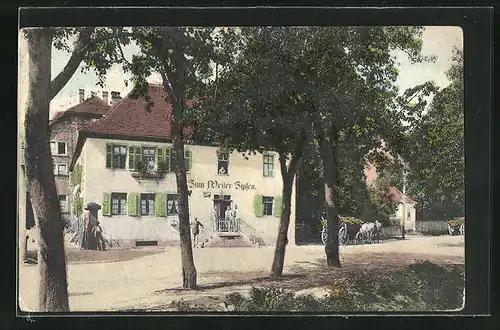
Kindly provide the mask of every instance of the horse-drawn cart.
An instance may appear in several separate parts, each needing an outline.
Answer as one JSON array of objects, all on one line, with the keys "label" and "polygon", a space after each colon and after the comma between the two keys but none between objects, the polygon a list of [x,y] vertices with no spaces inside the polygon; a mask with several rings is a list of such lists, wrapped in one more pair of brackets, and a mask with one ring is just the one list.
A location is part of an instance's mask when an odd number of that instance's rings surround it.
[{"label": "horse-drawn cart", "polygon": [[[341,217],[339,233],[339,245],[346,245],[350,243],[356,241],[356,236],[359,232],[363,223],[359,219],[351,218],[347,218]],[[327,224],[326,219],[322,218],[322,223],[323,227],[321,233],[321,239],[323,244],[326,245],[327,240],[328,236],[327,229]]]}]

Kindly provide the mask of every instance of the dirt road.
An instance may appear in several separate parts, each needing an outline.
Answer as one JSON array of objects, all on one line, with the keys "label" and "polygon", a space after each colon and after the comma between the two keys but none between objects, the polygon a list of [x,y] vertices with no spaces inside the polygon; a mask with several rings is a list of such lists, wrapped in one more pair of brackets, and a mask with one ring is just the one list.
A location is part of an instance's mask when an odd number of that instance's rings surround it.
[{"label": "dirt road", "polygon": [[[267,276],[273,257],[274,247],[248,248],[216,248],[194,249],[194,255],[200,289],[196,291],[181,291],[180,248],[164,248],[162,253],[148,255],[135,259],[117,262],[67,264],[71,311],[106,311],[145,308],[187,296],[220,295],[233,291],[244,291],[256,284],[268,284]],[[288,247],[285,261],[284,278],[281,284],[295,290],[324,285],[319,275],[328,273],[328,279],[333,275],[340,276],[350,272],[381,272],[403,266],[418,259],[444,263],[464,263],[464,236],[444,236],[432,237],[410,236],[404,241],[389,241],[376,244],[351,246],[341,248],[342,269],[325,269],[324,250],[323,246],[310,246]],[[23,266],[19,269],[20,281],[19,287],[21,308],[25,310],[37,310],[37,300],[38,271],[36,266]]]}]

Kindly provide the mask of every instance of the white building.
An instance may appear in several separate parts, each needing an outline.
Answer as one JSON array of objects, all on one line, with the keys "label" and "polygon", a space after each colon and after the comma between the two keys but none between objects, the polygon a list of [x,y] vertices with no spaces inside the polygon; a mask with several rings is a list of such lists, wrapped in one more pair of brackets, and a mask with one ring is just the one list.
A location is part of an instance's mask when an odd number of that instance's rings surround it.
[{"label": "white building", "polygon": [[416,206],[417,202],[410,197],[404,194],[398,189],[394,187],[389,188],[388,196],[391,201],[397,203],[398,205],[394,218],[400,221],[402,225],[404,223],[405,230],[410,231],[416,231]]},{"label": "white building", "polygon": [[[81,172],[80,187],[84,205],[93,201],[103,206],[97,215],[105,232],[123,246],[150,244],[166,245],[179,243],[176,186],[175,174],[170,171],[170,118],[172,107],[167,101],[161,85],[148,85],[148,100],[126,97],[116,105],[106,116],[86,127],[80,131],[74,156],[70,166],[70,172]],[[248,160],[237,152],[223,153],[215,146],[185,145],[188,186],[190,191],[189,208],[191,221],[196,218],[205,226],[205,231],[228,238],[241,237],[251,238],[267,245],[275,245],[277,236],[282,203],[282,183],[278,155],[272,152],[250,156]],[[241,221],[238,228],[228,229],[226,224],[215,225],[212,216],[214,207],[219,218],[224,219],[226,207],[232,204],[237,206]],[[288,237],[290,244],[295,244],[295,183],[292,194],[292,211]],[[138,173],[142,163],[148,168]]]}]

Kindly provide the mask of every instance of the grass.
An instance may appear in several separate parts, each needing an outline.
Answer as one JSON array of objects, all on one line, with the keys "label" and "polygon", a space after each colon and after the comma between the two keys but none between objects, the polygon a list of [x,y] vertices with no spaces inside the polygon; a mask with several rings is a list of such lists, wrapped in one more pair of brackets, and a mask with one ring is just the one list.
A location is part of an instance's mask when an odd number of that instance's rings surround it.
[{"label": "grass", "polygon": [[[462,306],[464,281],[464,265],[441,265],[426,261],[418,261],[396,271],[369,276],[354,276],[336,279],[325,292],[322,297],[314,296],[310,294],[297,294],[290,290],[275,286],[263,287],[252,287],[248,295],[237,293],[228,294],[223,300],[227,311],[254,312],[347,312],[433,311],[457,309]],[[220,307],[197,304],[193,306],[187,301],[173,301],[170,306],[175,310],[182,311],[199,311],[218,310]]]}]

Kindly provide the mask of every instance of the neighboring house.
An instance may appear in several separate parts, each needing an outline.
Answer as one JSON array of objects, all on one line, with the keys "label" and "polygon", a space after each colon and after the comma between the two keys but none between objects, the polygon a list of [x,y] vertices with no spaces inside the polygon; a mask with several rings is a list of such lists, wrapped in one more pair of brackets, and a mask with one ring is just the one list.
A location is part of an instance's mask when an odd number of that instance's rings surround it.
[{"label": "neighboring house", "polygon": [[394,218],[399,220],[402,224],[404,220],[405,230],[411,231],[416,231],[416,206],[417,202],[410,197],[404,194],[398,189],[394,187],[389,187],[388,192],[388,198],[393,202],[399,204]]},{"label": "neighboring house", "polygon": [[[84,91],[80,89],[80,103],[64,111],[57,112],[49,122],[51,151],[53,162],[56,187],[59,197],[62,212],[67,215],[71,210],[71,204],[72,196],[69,177],[69,165],[73,156],[78,136],[78,131],[93,122],[103,117],[110,109],[108,102],[94,95],[85,100],[84,97]],[[107,98],[107,92],[103,92],[105,98]]]},{"label": "neighboring house", "polygon": [[[70,167],[70,172],[80,168],[82,172],[80,187],[84,205],[94,201],[103,207],[98,212],[99,220],[105,232],[123,246],[145,245],[149,244],[160,245],[179,244],[177,192],[176,179],[171,167],[171,147],[170,122],[172,105],[168,102],[162,86],[150,84],[148,88],[148,102],[144,98],[134,99],[127,96],[120,102],[103,118],[80,130],[75,152]],[[268,245],[275,245],[278,232],[282,202],[282,183],[278,155],[271,152],[250,156],[248,160],[238,152],[225,152],[213,145],[195,145],[185,144],[185,152],[189,198],[190,221],[197,219],[205,225],[205,230],[217,237],[234,238],[238,236],[253,237]],[[229,229],[227,221],[214,222],[213,213],[214,209],[219,219],[224,219],[226,207],[236,204],[238,208],[240,225]],[[290,244],[295,244],[295,206],[293,202],[289,238]],[[295,200],[295,185],[291,200]]]}]

